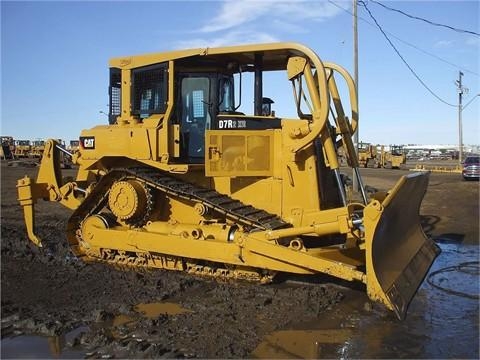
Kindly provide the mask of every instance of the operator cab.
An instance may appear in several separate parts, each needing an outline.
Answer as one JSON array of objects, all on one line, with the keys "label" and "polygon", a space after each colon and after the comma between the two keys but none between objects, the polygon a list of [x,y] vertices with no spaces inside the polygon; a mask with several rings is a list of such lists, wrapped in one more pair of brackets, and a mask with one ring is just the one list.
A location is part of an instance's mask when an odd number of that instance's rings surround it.
[{"label": "operator cab", "polygon": [[[246,57],[242,56],[235,57],[223,55],[213,58],[193,56],[150,64],[137,66],[131,65],[132,59],[128,58],[113,62],[110,73],[109,99],[110,97],[109,124],[138,127],[145,123],[147,127],[156,127],[160,133],[163,126],[167,125],[166,131],[172,134],[168,139],[169,145],[164,143],[156,145],[157,156],[167,155],[170,162],[192,164],[201,164],[205,163],[206,131],[211,130],[261,130],[281,128],[281,119],[275,117],[275,113],[271,107],[274,101],[263,96],[262,75],[264,71],[277,70],[279,65],[275,62],[264,68],[261,54],[253,53]],[[238,110],[242,105],[242,73],[254,73],[253,86],[248,88],[253,89],[253,101],[251,92],[246,93],[247,101],[245,106],[254,105],[254,111],[246,115]],[[244,75],[247,79],[252,80],[250,75]],[[235,89],[239,92],[236,99]],[[169,85],[169,78],[174,83]],[[140,57],[139,62],[145,60]]]},{"label": "operator cab", "polygon": [[205,154],[205,131],[217,127],[214,123],[218,114],[234,112],[233,85],[233,77],[226,75],[215,73],[179,73],[177,81],[179,87],[177,94],[177,112],[175,121],[180,125],[180,151],[181,157],[191,163],[203,163]]},{"label": "operator cab", "polygon": [[[242,130],[253,129],[260,130],[280,127],[280,120],[275,118],[275,113],[271,108],[274,101],[266,97],[262,97],[261,113],[256,116],[248,116],[236,110],[240,107],[235,105],[234,86],[234,79],[233,75],[218,73],[180,73],[176,82],[179,86],[176,99],[177,109],[176,117],[173,121],[180,125],[180,150],[181,158],[189,163],[204,163],[205,153],[205,142],[206,130]],[[269,121],[264,121],[266,117]]]}]

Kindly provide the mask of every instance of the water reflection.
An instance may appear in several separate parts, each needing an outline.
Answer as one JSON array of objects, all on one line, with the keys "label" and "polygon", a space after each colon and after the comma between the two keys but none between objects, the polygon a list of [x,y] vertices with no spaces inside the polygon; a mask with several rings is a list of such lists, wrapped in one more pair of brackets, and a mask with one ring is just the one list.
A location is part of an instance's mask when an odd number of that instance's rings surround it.
[{"label": "water reflection", "polygon": [[82,326],[69,332],[58,336],[51,336],[47,337],[31,335],[27,336],[24,335],[11,338],[3,338],[1,341],[1,358],[5,359],[48,358],[74,359],[83,358],[85,354],[83,351],[77,350],[67,349],[65,345],[83,331],[88,331],[88,327]]},{"label": "water reflection", "polygon": [[[82,332],[88,332],[91,328],[82,326],[72,331],[58,336],[48,336],[22,335],[10,338],[3,338],[1,341],[1,358],[21,359],[28,358],[60,358],[65,359],[74,358],[83,358],[86,352],[79,350],[72,350],[69,346],[76,337]],[[133,308],[141,316],[154,319],[161,315],[176,315],[186,313],[191,311],[183,308],[177,304],[169,302],[156,302],[154,303],[142,303],[137,305]],[[125,314],[121,314],[100,322],[91,324],[92,329],[104,328],[114,337],[119,337],[118,328],[123,326],[130,327],[135,326],[137,320],[134,315],[130,316]]]},{"label": "water reflection", "polygon": [[51,336],[47,338],[47,339],[50,351],[50,352],[55,358],[59,358],[65,345],[65,336]]},{"label": "water reflection", "polygon": [[442,252],[435,262],[429,274],[411,303],[407,317],[404,321],[398,321],[392,313],[376,305],[372,309],[364,304],[369,303],[365,293],[349,289],[342,290],[346,296],[342,302],[314,322],[298,324],[289,330],[277,331],[265,337],[251,355],[257,358],[279,358],[283,359],[298,358],[336,358],[340,359],[363,358],[479,358],[479,269],[479,246],[455,244],[440,244]]},{"label": "water reflection", "polygon": [[255,350],[252,355],[258,358],[273,358],[280,359],[303,358],[322,358],[326,357],[333,358],[341,358],[343,354],[348,353],[348,339],[352,337],[353,333],[352,329],[330,329],[328,330],[291,330],[279,331],[267,336],[264,340]]}]

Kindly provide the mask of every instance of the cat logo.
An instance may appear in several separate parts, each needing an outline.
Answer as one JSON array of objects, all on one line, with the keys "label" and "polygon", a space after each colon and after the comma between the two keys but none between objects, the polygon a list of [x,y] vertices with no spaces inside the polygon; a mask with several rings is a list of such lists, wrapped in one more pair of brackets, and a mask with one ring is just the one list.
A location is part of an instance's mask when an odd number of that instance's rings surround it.
[{"label": "cat logo", "polygon": [[91,136],[89,137],[80,137],[80,143],[84,150],[85,149],[89,149],[87,150],[94,149],[95,149],[95,137]]}]

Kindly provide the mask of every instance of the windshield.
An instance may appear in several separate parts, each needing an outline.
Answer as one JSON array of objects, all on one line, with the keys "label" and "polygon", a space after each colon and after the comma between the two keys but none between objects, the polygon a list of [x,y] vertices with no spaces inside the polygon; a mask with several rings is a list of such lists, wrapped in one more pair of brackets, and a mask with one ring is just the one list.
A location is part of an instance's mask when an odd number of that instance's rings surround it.
[{"label": "windshield", "polygon": [[467,157],[465,161],[465,164],[479,164],[480,162],[480,157]]}]

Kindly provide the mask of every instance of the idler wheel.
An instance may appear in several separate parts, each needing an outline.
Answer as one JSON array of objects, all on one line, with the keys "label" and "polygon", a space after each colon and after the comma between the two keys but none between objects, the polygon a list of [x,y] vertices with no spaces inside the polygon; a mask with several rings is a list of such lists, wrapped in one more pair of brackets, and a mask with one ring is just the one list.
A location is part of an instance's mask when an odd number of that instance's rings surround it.
[{"label": "idler wheel", "polygon": [[82,239],[87,242],[91,241],[95,234],[91,231],[93,227],[94,228],[107,229],[114,225],[114,219],[109,216],[105,214],[98,214],[87,217],[82,223],[81,228]]}]

